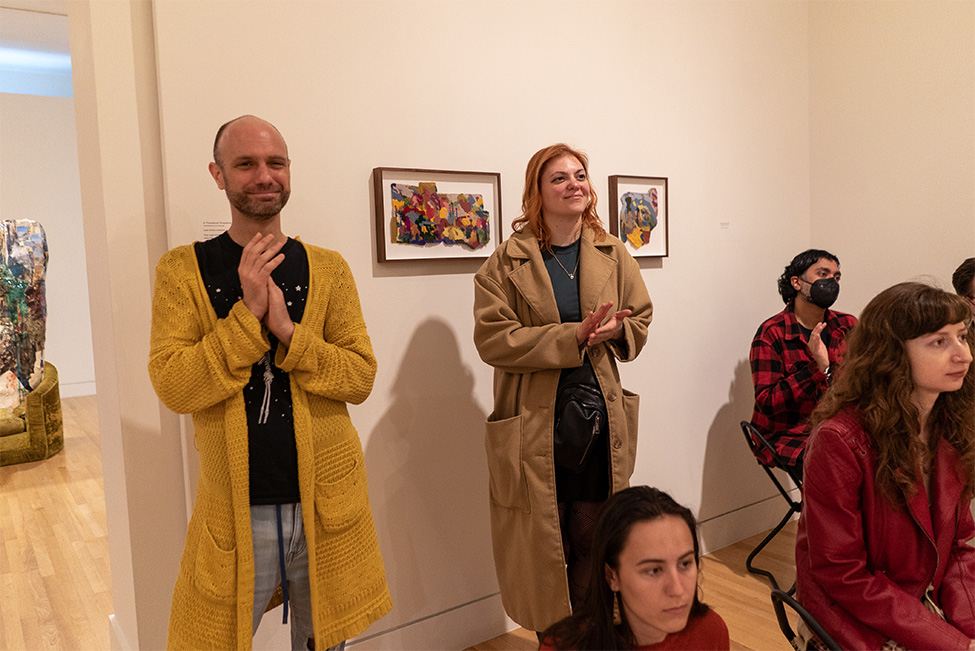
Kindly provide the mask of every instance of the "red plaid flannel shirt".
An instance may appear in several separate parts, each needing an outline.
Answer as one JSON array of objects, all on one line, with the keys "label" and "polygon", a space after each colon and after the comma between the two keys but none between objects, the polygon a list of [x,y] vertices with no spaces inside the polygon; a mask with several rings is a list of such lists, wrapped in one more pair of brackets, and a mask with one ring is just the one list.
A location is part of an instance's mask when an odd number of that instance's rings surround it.
[{"label": "red plaid flannel shirt", "polygon": [[[802,457],[807,436],[806,429],[808,418],[828,386],[828,379],[823,369],[818,368],[808,351],[808,337],[803,332],[794,312],[794,302],[790,302],[783,311],[767,320],[760,326],[751,344],[750,362],[755,393],[755,405],[751,422],[771,443],[790,465],[795,465]],[[845,335],[858,322],[853,315],[826,310],[825,317],[826,327],[822,334],[823,341],[827,344],[831,374],[835,373],[845,350]],[[753,449],[759,461],[767,465],[772,465],[772,456],[766,449]]]}]

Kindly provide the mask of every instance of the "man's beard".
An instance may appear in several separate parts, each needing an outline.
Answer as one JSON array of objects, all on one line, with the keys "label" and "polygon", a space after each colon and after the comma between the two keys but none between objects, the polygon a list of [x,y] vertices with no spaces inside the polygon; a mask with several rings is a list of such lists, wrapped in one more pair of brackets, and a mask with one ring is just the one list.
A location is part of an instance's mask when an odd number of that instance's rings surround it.
[{"label": "man's beard", "polygon": [[265,202],[254,200],[246,192],[238,192],[227,189],[226,194],[231,205],[243,215],[256,221],[268,221],[280,213],[287,203],[290,197],[290,190],[282,190],[275,202]]}]

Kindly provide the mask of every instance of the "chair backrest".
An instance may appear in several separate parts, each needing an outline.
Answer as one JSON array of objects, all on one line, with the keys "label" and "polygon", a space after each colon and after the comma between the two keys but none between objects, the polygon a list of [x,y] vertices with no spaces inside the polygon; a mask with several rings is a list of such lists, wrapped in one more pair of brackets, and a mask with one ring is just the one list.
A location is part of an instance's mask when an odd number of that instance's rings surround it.
[{"label": "chair backrest", "polygon": [[781,631],[792,646],[799,651],[806,651],[800,648],[797,635],[792,628],[785,611],[786,605],[798,614],[812,633],[818,637],[823,646],[830,651],[843,651],[840,647],[811,614],[788,593],[776,588],[772,590],[770,595],[774,611]]},{"label": "chair backrest", "polygon": [[[801,488],[802,484],[802,477],[796,472],[794,467],[789,465],[783,457],[779,454],[775,448],[758,430],[750,421],[743,420],[739,423],[748,444],[753,453],[757,455],[759,451],[763,449],[767,451],[771,454],[773,461],[773,467],[778,468],[786,472],[797,487]],[[779,485],[778,481],[775,477],[769,470],[768,466],[760,461],[757,462],[766,470],[775,483]]]}]

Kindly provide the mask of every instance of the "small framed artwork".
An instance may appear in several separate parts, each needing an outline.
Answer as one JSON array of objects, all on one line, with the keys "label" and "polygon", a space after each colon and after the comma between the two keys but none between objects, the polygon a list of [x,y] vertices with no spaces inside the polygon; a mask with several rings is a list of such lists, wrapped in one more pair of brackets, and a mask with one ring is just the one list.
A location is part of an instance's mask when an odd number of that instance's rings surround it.
[{"label": "small framed artwork", "polygon": [[378,262],[387,262],[409,260],[482,259],[490,256],[501,242],[501,188],[500,173],[379,167],[373,170]]},{"label": "small framed artwork", "polygon": [[635,257],[667,257],[669,253],[669,240],[668,181],[667,177],[647,177],[614,175],[609,178],[610,232],[621,239],[630,253]]}]

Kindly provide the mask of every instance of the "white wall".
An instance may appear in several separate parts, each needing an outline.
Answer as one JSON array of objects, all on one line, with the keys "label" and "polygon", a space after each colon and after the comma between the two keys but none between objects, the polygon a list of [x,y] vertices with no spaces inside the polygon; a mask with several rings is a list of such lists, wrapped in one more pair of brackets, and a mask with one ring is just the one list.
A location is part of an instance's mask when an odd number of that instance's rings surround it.
[{"label": "white wall", "polygon": [[159,404],[147,377],[153,263],[167,248],[162,205],[161,149],[150,4],[139,0],[128,2],[73,0],[68,8],[79,153],[87,269],[92,282],[89,287],[98,392],[98,414],[107,515],[114,613],[108,622],[112,649],[164,649],[169,607],[187,522],[183,465],[178,418]]},{"label": "white wall", "polygon": [[951,291],[950,276],[961,261],[975,255],[975,3],[968,0],[940,0],[931,2],[814,2],[810,4],[810,51],[812,231],[814,238],[837,251],[843,263],[844,295],[857,310],[882,289],[908,279],[932,280]]},{"label": "white wall", "polygon": [[[77,2],[90,10],[91,26],[73,20],[72,34],[95,32],[94,102],[108,101],[105,85],[135,91],[142,141],[154,135],[150,119],[158,109],[160,152],[142,145],[143,166],[163,165],[164,189],[145,206],[165,205],[165,219],[151,212],[139,229],[124,223],[122,206],[107,206],[108,236],[142,232],[149,244],[131,258],[140,283],[165,230],[170,246],[200,238],[203,220],[227,217],[228,207],[206,172],[214,130],[227,119],[250,112],[277,123],[291,147],[294,194],[283,215],[286,231],[344,253],[356,276],[380,368],[373,396],[351,413],[365,446],[372,501],[394,599],[394,610],[356,644],[362,648],[460,648],[500,633],[506,626],[497,598],[489,545],[482,422],[491,405],[491,370],[479,360],[470,338],[473,264],[420,262],[379,265],[375,260],[370,175],[376,165],[501,171],[504,229],[517,216],[525,163],[534,150],[561,139],[587,150],[605,216],[608,174],[661,175],[670,177],[670,258],[640,263],[657,312],[642,357],[622,369],[624,384],[642,395],[641,436],[634,482],[657,484],[700,513],[706,547],[713,549],[770,526],[783,509],[743,443],[736,423],[750,414],[752,392],[747,365],[748,346],[757,324],[781,307],[774,280],[793,254],[812,245],[832,247],[844,261],[844,293],[837,307],[857,312],[857,302],[887,277],[866,267],[852,271],[853,246],[864,248],[865,238],[826,238],[822,226],[847,223],[809,211],[822,206],[810,187],[824,181],[831,159],[810,140],[812,119],[820,129],[819,74],[841,69],[842,61],[819,66],[821,33],[832,28],[818,3],[785,2],[358,1],[248,3],[157,0],[153,5],[154,38],[126,14],[129,4]],[[163,506],[174,514],[138,523],[140,537],[181,526],[170,494],[147,495],[168,461],[181,468],[179,456],[160,442],[180,435],[177,423],[160,415],[158,437],[120,425],[130,513]],[[115,367],[137,399],[115,403],[122,412],[143,406],[145,387],[145,321],[122,313],[129,329],[115,328]],[[168,585],[135,600],[153,632],[138,635],[145,649],[160,643],[158,620]],[[958,40],[972,54],[967,27],[932,18],[940,35],[928,37],[927,11],[912,16],[927,41]],[[107,39],[130,47],[136,70],[98,57]],[[101,117],[94,142],[121,149],[134,146],[131,133],[115,134]],[[864,182],[885,183],[894,166],[884,158],[863,169]],[[953,111],[946,129],[972,144],[970,118]],[[850,49],[879,27],[871,23],[836,38]],[[935,103],[920,103],[917,122],[941,121],[946,113]],[[884,141],[889,125],[866,116],[857,127]],[[287,637],[272,621],[262,628],[260,646]],[[912,254],[928,267],[941,263],[939,252],[920,248]],[[945,166],[969,165],[960,146]],[[140,563],[137,540],[130,547],[138,587]],[[859,189],[841,186],[849,202]],[[91,183],[109,184],[111,173]]]},{"label": "white wall", "polygon": [[46,231],[50,258],[47,271],[46,293],[48,310],[45,352],[45,359],[58,367],[61,397],[68,397],[95,393],[95,379],[88,300],[88,293],[73,102],[72,98],[0,93],[0,220],[31,219],[40,222]]},{"label": "white wall", "polygon": [[[353,268],[381,368],[373,396],[352,414],[365,444],[373,503],[396,608],[370,632],[385,631],[497,592],[490,555],[482,422],[491,406],[491,369],[480,362],[471,340],[472,264],[405,263],[382,266],[376,262],[369,173],[375,165],[501,171],[505,230],[518,213],[525,164],[534,150],[561,139],[587,150],[604,210],[610,173],[670,176],[671,258],[642,264],[656,308],[649,344],[640,358],[623,370],[626,385],[643,395],[641,441],[634,481],[662,486],[710,519],[773,494],[742,441],[736,422],[749,415],[751,387],[745,361],[756,324],[779,307],[773,281],[784,261],[809,242],[806,6],[794,3],[386,2],[277,3],[273,21],[263,3],[161,2],[154,4],[170,244],[199,239],[203,220],[229,214],[225,199],[205,172],[214,131],[224,120],[248,112],[273,120],[287,138],[293,160],[293,196],[284,214],[285,230],[344,253]],[[772,524],[763,518],[708,529],[714,547]],[[396,648],[411,639],[407,628],[374,643]],[[453,646],[484,640],[483,626],[469,637],[455,630]],[[504,626],[496,609],[487,620]]]}]

